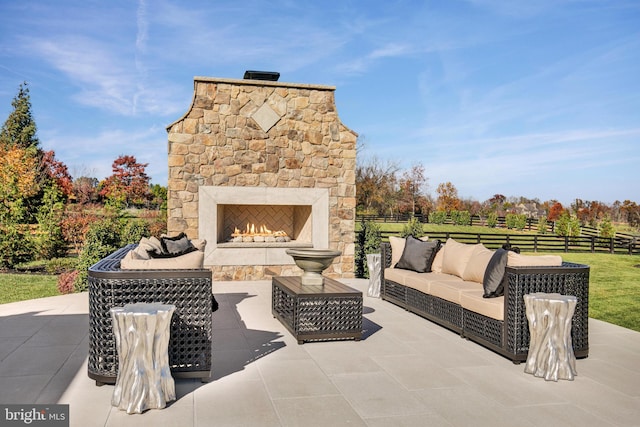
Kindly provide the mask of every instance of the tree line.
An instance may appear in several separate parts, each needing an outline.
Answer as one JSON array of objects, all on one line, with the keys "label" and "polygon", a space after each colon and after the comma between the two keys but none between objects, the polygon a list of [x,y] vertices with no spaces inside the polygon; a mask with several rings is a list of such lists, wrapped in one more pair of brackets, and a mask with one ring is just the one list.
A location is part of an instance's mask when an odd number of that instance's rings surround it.
[{"label": "tree line", "polygon": [[602,222],[625,223],[634,228],[640,228],[640,206],[631,200],[617,201],[610,205],[597,201],[589,201],[577,199],[569,206],[563,206],[558,200],[550,200],[542,202],[538,199],[530,199],[523,197],[507,197],[499,193],[482,202],[469,198],[460,197],[454,184],[450,182],[439,183],[435,191],[435,197],[428,193],[428,181],[424,165],[417,163],[407,170],[402,170],[395,161],[382,161],[377,156],[369,157],[359,156],[356,172],[357,213],[362,216],[380,216],[409,214],[422,216],[432,222],[443,215],[448,216],[477,216],[489,219],[514,215],[522,215],[544,221],[554,222],[560,220],[598,228]]},{"label": "tree line", "polygon": [[89,176],[72,177],[66,165],[57,158],[53,150],[43,150],[37,135],[37,127],[33,117],[28,86],[26,82],[21,84],[11,104],[13,108],[0,130],[0,268],[11,268],[17,264],[37,260],[47,260],[66,256],[70,249],[80,253],[87,233],[92,225],[99,221],[118,221],[123,225],[131,220],[126,212],[127,208],[140,208],[148,212],[144,222],[146,228],[155,228],[159,231],[166,228],[166,187],[151,184],[146,168],[148,164],[139,163],[133,155],[121,155],[112,163],[112,175],[102,180]]}]

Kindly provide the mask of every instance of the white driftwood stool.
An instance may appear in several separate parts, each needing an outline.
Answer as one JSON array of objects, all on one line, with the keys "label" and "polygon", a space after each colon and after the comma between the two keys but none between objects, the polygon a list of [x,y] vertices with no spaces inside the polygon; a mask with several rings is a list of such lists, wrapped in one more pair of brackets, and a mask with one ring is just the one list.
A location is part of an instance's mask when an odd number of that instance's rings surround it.
[{"label": "white driftwood stool", "polygon": [[167,402],[176,399],[174,378],[172,378],[168,362],[168,348],[171,318],[176,306],[157,303],[136,303],[110,309],[118,354],[118,371],[111,404],[130,414],[143,412],[148,409],[163,409]]},{"label": "white driftwood stool", "polygon": [[560,379],[573,380],[576,373],[576,361],[572,345],[571,330],[572,319],[578,299],[574,296],[552,293],[533,293],[524,295],[527,317],[529,325],[530,341],[529,350],[524,372],[546,379],[556,381]]}]

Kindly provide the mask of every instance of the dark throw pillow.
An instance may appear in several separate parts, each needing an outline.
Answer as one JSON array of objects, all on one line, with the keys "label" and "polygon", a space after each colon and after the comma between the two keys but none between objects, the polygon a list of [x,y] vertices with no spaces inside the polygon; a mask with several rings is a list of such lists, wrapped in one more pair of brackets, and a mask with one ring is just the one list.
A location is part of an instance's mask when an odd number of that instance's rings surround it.
[{"label": "dark throw pillow", "polygon": [[488,264],[483,278],[484,298],[492,298],[502,296],[504,291],[502,283],[507,263],[508,253],[508,249],[500,248],[495,251]]},{"label": "dark throw pillow", "polygon": [[411,270],[421,273],[431,271],[431,266],[434,258],[441,245],[440,240],[428,241],[423,241],[411,236],[407,236],[404,250],[395,268]]},{"label": "dark throw pillow", "polygon": [[162,248],[162,252],[157,254],[157,251],[149,252],[149,255],[154,258],[164,258],[175,257],[189,253],[197,250],[188,238],[185,233],[181,233],[177,236],[171,237],[161,237],[160,240]]}]

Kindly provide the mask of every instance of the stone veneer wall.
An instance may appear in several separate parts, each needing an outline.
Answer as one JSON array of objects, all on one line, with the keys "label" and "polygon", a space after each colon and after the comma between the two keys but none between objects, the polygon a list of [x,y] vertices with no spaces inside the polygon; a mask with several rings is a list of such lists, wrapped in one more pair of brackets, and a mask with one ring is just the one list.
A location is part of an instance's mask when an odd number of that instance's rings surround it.
[{"label": "stone veneer wall", "polygon": [[[194,95],[190,109],[183,117],[168,126],[168,230],[170,234],[184,232],[191,238],[199,238],[198,221],[198,187],[204,186],[278,187],[285,188],[329,188],[329,248],[341,250],[342,254],[325,273],[331,277],[354,277],[355,209],[356,205],[355,178],[357,134],[342,124],[338,117],[334,97],[335,87],[262,81],[196,77],[194,81]],[[274,275],[300,273],[295,265],[267,266],[212,266],[215,280],[245,280],[262,279]]]}]

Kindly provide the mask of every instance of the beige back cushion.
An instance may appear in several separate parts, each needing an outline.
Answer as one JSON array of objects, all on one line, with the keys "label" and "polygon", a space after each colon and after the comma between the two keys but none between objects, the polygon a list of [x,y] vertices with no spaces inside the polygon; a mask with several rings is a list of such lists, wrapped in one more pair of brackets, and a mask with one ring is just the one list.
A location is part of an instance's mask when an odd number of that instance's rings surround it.
[{"label": "beige back cushion", "polygon": [[508,251],[507,266],[562,266],[562,257],[558,255],[526,255],[518,254],[512,251]]},{"label": "beige back cushion", "polygon": [[452,274],[462,278],[467,265],[472,254],[477,245],[466,244],[458,242],[451,238],[449,238],[446,243],[443,250],[444,251],[443,258],[442,273]]},{"label": "beige back cushion", "polygon": [[463,273],[462,278],[466,281],[471,281],[479,283],[483,283],[485,271],[490,260],[494,253],[494,251],[487,248],[480,244],[475,246],[468,263]]},{"label": "beige back cushion", "polygon": [[169,258],[142,259],[135,251],[129,251],[121,261],[120,265],[122,270],[144,270],[167,269],[198,269],[203,267],[204,254],[205,253],[197,250],[180,256]]},{"label": "beige back cushion", "polygon": [[401,257],[404,250],[406,239],[394,236],[389,236],[389,240],[391,248],[392,253],[391,262],[391,267],[395,266]]},{"label": "beige back cushion", "polygon": [[444,254],[444,248],[446,244],[446,243],[441,246],[439,250],[436,254],[432,263],[432,272],[437,273],[442,273]]}]

